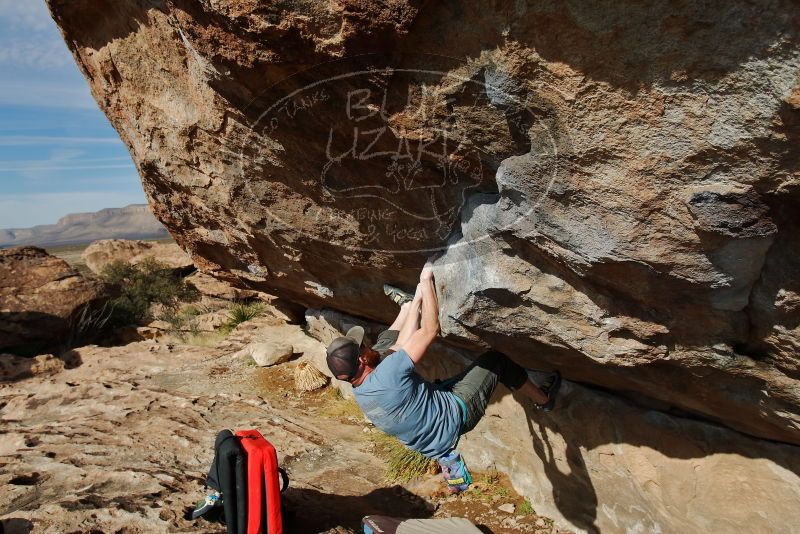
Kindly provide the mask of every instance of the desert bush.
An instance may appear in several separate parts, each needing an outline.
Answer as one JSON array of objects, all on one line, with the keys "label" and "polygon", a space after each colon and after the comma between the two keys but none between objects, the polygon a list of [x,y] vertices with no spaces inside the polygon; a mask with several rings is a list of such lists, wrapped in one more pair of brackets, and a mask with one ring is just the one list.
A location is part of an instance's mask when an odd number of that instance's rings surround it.
[{"label": "desert bush", "polygon": [[157,319],[167,322],[169,326],[167,333],[183,342],[201,335],[200,327],[197,321],[197,317],[210,311],[207,307],[190,304],[182,307],[163,307],[157,317]]},{"label": "desert bush", "polygon": [[167,266],[153,258],[147,258],[136,265],[118,259],[105,266],[100,275],[102,280],[119,288],[121,294],[110,301],[111,311],[109,322],[112,326],[141,323],[153,319],[151,309],[156,303],[162,307],[162,315],[167,310],[176,310],[182,302],[191,302],[199,299],[199,292],[192,286],[186,283]]}]

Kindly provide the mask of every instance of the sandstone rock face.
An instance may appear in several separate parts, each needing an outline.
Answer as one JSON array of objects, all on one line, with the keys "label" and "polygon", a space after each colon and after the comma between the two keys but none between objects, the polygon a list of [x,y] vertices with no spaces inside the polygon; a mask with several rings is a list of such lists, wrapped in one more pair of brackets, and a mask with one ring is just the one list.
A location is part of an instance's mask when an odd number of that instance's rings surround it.
[{"label": "sandstone rock face", "polygon": [[[546,415],[525,406],[523,400],[502,389],[495,395],[484,419],[459,445],[473,468],[484,469],[492,465],[511,476],[516,487],[523,487],[535,510],[589,532],[793,532],[800,517],[800,458],[796,447],[759,440],[714,425],[642,409],[620,399],[567,381],[563,385],[559,410]],[[488,449],[486,443],[498,444]]]},{"label": "sandstone rock face", "polygon": [[226,281],[217,279],[211,275],[198,271],[186,277],[185,281],[195,287],[202,295],[213,298],[232,301],[237,300],[259,299],[267,301],[271,298],[269,295],[255,291],[235,287]]},{"label": "sandstone rock face", "polygon": [[148,241],[111,239],[94,241],[82,252],[82,259],[90,270],[96,273],[100,273],[104,267],[115,260],[119,260],[135,264],[140,262],[147,258],[153,258],[178,272],[185,273],[191,271],[194,267],[191,259],[180,247],[173,243],[163,243]]},{"label": "sandstone rock face", "polygon": [[[557,523],[590,532],[792,532],[800,520],[800,454],[795,446],[762,441],[713,424],[644,409],[618,397],[565,380],[556,410],[547,414],[534,409],[528,401],[500,386],[492,397],[485,416],[474,430],[462,437],[458,448],[472,469],[486,470],[492,468],[508,473],[516,488],[528,498],[535,510],[555,519]],[[330,310],[313,310],[307,315],[309,333],[325,341],[357,323],[373,334],[379,327]],[[447,378],[459,372],[468,361],[452,351],[424,360],[418,369],[428,380]],[[349,384],[333,380],[344,396],[352,396]],[[324,359],[316,361],[325,369]]]},{"label": "sandstone rock face", "polygon": [[47,0],[96,99],[134,155],[152,210],[203,271],[314,306],[333,308],[386,323],[397,309],[381,293],[383,281],[411,287],[425,257],[438,252],[436,273],[445,338],[468,347],[491,345],[530,367],[559,368],[567,379],[615,392],[641,407],[713,421],[758,438],[800,445],[800,330],[800,219],[795,208],[800,198],[800,86],[799,5],[788,0],[709,2],[472,2],[286,2],[268,7],[250,0],[173,2]]},{"label": "sandstone rock face", "polygon": [[15,349],[29,352],[64,342],[80,328],[81,314],[95,306],[100,305],[108,297],[104,284],[85,278],[63,260],[50,255],[44,250],[33,246],[0,250],[0,349]]}]

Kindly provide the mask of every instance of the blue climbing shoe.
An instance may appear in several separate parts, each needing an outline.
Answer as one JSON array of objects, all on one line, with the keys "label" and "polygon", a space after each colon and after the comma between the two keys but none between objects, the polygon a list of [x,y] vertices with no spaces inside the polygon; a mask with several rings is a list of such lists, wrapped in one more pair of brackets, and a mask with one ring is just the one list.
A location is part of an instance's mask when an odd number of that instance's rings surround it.
[{"label": "blue climbing shoe", "polygon": [[454,451],[446,456],[438,460],[442,471],[443,476],[447,484],[448,491],[455,494],[467,490],[473,481],[470,473],[462,458],[458,452]]}]

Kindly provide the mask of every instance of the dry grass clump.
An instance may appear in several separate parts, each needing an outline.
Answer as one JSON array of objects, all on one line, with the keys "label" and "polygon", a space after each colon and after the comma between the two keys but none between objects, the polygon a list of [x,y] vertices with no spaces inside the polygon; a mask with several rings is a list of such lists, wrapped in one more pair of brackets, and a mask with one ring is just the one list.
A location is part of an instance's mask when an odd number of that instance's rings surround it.
[{"label": "dry grass clump", "polygon": [[504,486],[502,477],[495,467],[491,467],[488,472],[480,473],[473,473],[474,481],[470,489],[470,493],[482,501],[487,502],[493,502],[498,498],[508,499],[512,497],[511,491]]},{"label": "dry grass clump", "polygon": [[327,417],[336,418],[348,418],[363,419],[363,414],[357,403],[352,399],[345,399],[337,388],[332,386],[326,389],[325,395],[322,398],[324,402],[321,407],[320,414]]},{"label": "dry grass clump", "polygon": [[312,391],[321,388],[327,384],[328,378],[314,366],[311,362],[305,361],[300,361],[297,365],[294,371],[295,388],[299,391]]},{"label": "dry grass clump", "polygon": [[424,456],[420,453],[407,448],[398,439],[377,430],[370,433],[370,438],[375,445],[377,454],[388,462],[385,477],[386,481],[390,483],[406,483],[413,479],[429,473],[434,473],[438,471],[438,463]]}]

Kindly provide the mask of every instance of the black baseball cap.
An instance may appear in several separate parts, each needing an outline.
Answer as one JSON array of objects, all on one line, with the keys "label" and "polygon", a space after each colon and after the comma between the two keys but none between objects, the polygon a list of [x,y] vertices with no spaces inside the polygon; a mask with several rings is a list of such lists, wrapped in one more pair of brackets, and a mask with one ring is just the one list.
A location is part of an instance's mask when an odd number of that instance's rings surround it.
[{"label": "black baseball cap", "polygon": [[361,351],[361,346],[365,333],[363,328],[359,326],[354,326],[348,330],[345,336],[334,339],[327,348],[327,364],[331,372],[337,379],[348,381],[352,380],[356,375],[359,365],[358,359]]}]

